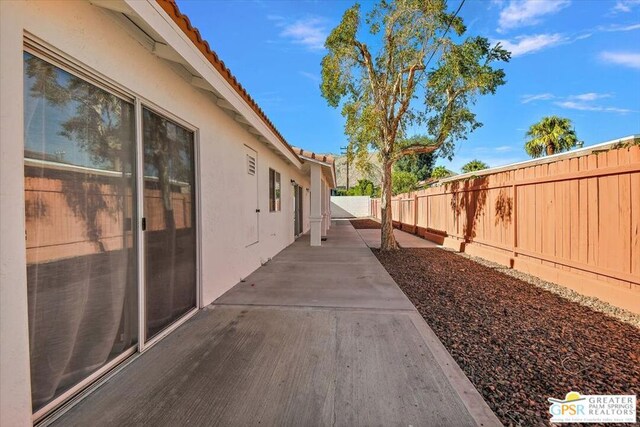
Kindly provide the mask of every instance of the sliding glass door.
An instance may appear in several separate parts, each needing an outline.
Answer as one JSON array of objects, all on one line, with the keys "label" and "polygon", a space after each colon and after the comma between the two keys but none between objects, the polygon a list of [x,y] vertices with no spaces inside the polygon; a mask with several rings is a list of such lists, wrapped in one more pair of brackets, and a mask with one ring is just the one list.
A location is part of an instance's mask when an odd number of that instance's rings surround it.
[{"label": "sliding glass door", "polygon": [[27,275],[32,402],[36,420],[100,377],[138,349],[142,349],[163,331],[197,308],[197,260],[194,132],[151,110],[94,77],[66,71],[46,54],[34,49],[33,53],[24,52],[24,172]]},{"label": "sliding glass door", "polygon": [[136,243],[132,225],[136,216],[134,201],[135,187],[135,121],[133,103],[112,94],[29,53],[24,53],[24,133],[25,137],[24,168],[28,302],[33,410],[37,412],[135,346],[138,340],[137,263]]},{"label": "sliding glass door", "polygon": [[176,123],[143,107],[144,190],[143,188],[145,227],[144,235],[145,291],[145,337],[147,341],[197,306],[196,291],[197,287],[196,272],[195,182],[194,133]]}]

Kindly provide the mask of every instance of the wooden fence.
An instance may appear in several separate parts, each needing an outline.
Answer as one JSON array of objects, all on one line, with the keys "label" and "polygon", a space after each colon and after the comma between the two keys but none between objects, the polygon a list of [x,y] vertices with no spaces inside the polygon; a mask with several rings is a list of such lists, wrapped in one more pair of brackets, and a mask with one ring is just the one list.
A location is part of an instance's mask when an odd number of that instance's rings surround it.
[{"label": "wooden fence", "polygon": [[[392,214],[395,226],[456,249],[494,261],[568,287],[587,295],[593,296],[640,314],[640,145],[623,148],[606,147],[600,151],[573,152],[547,159],[528,162],[491,171],[480,176],[446,180],[439,186],[397,196],[392,199]],[[372,216],[381,218],[380,200],[375,198],[372,202]]]}]

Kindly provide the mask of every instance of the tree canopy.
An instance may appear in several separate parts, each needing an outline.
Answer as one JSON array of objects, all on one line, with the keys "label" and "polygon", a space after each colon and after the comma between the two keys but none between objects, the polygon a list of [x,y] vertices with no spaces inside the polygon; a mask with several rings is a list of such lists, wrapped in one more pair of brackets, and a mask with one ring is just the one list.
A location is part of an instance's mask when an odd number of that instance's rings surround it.
[{"label": "tree canopy", "polygon": [[477,159],[475,159],[463,165],[461,169],[462,173],[466,173],[473,172],[489,168],[489,165]]},{"label": "tree canopy", "polygon": [[[416,177],[417,181],[423,181],[430,178],[435,163],[436,157],[434,153],[419,153],[417,154],[413,154],[402,157],[397,160],[394,165],[395,171],[403,171],[411,173]],[[405,142],[405,144],[418,144],[426,138],[425,136],[415,136],[410,139],[414,142]]]},{"label": "tree canopy", "polygon": [[413,191],[417,188],[418,181],[415,175],[409,172],[403,171],[393,171],[393,181],[392,194],[395,195],[399,194],[406,193]]},{"label": "tree canopy", "polygon": [[541,120],[530,127],[526,135],[525,150],[531,157],[536,158],[546,155],[550,155],[570,150],[577,144],[578,140],[570,119],[556,116],[548,116],[541,119]]},{"label": "tree canopy", "polygon": [[448,177],[454,175],[454,173],[443,166],[438,166],[433,169],[433,170],[431,174],[431,178],[440,179]]},{"label": "tree canopy", "polygon": [[[447,11],[446,0],[380,0],[366,16],[365,21],[370,34],[367,38],[375,39],[371,49],[360,33],[362,19],[360,5],[356,4],[345,12],[340,23],[332,30],[325,43],[328,52],[322,60],[321,93],[331,107],[342,107],[342,113],[346,120],[345,131],[357,157],[362,158],[372,149],[378,152],[383,166],[382,191],[382,250],[393,249],[397,247],[392,231],[390,201],[393,163],[406,155],[435,152],[451,158],[456,141],[465,139],[469,133],[481,125],[470,108],[478,96],[495,93],[496,89],[505,82],[504,70],[493,67],[495,63],[509,60],[510,54],[498,44],[492,46],[486,38],[477,36],[460,39],[466,30],[461,17]],[[416,142],[406,136],[409,127],[415,125],[424,127],[426,134],[424,139]]]},{"label": "tree canopy", "polygon": [[346,191],[346,195],[351,196],[373,196],[377,194],[378,189],[373,182],[367,179],[360,179],[355,186],[351,187],[350,189]]}]

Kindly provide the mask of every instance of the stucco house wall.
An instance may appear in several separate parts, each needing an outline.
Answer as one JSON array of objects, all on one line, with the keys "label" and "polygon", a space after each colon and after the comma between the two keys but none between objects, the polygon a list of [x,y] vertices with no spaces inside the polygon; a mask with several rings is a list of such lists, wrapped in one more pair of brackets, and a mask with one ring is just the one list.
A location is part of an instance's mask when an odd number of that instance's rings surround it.
[{"label": "stucco house wall", "polygon": [[[0,76],[1,109],[0,152],[1,204],[0,213],[1,247],[0,326],[1,348],[0,425],[31,425],[26,271],[24,224],[23,115],[23,33],[29,33],[46,43],[51,49],[124,88],[144,100],[150,107],[164,110],[197,128],[199,174],[196,178],[200,199],[199,216],[201,307],[210,303],[294,240],[294,217],[291,179],[303,187],[303,207],[308,208],[310,180],[300,167],[286,162],[244,128],[216,103],[210,94],[195,87],[184,79],[174,66],[147,50],[112,13],[88,2],[74,1],[1,1],[0,6],[1,45]],[[242,189],[245,162],[244,145],[258,152],[259,213],[259,243],[246,247],[239,235],[244,226]],[[281,173],[282,207],[281,212],[269,212],[269,167]],[[303,231],[309,230],[308,209],[304,212]],[[140,2],[140,8],[158,8],[151,2]],[[164,19],[159,12],[155,19]]]}]

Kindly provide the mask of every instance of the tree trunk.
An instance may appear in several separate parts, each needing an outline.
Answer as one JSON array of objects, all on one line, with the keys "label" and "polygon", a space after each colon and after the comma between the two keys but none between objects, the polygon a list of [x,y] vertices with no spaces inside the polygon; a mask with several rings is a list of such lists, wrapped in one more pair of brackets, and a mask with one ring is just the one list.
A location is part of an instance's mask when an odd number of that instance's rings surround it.
[{"label": "tree trunk", "polygon": [[392,162],[388,159],[383,159],[383,173],[381,199],[381,251],[395,250],[399,248],[393,233],[392,212],[391,204],[392,192],[392,179],[391,174]]},{"label": "tree trunk", "polygon": [[546,151],[547,155],[553,155],[555,151],[554,148],[553,144],[547,144],[546,147]]}]

